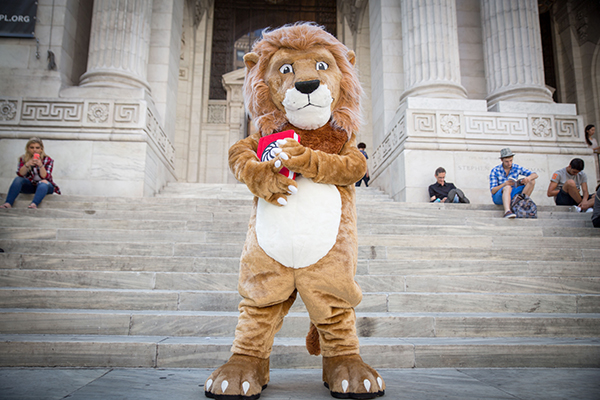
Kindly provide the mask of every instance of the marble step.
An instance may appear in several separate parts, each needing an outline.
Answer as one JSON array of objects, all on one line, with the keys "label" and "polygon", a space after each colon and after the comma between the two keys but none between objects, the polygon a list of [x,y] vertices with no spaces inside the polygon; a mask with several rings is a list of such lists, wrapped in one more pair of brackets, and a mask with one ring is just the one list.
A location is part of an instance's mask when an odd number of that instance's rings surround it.
[{"label": "marble step", "polygon": [[[146,311],[90,310],[73,309],[63,310],[24,309],[1,309],[0,314],[0,334],[58,334],[91,335],[171,336],[220,337],[230,336],[235,330],[239,312]],[[373,313],[357,312],[357,325],[358,337],[565,337],[596,337],[600,328],[600,314],[554,314],[448,313]],[[307,313],[293,312],[286,316],[281,330],[277,333],[277,337],[296,337],[306,335],[310,322]]]},{"label": "marble step", "polygon": [[[439,260],[431,259],[409,260],[372,260],[360,259],[357,268],[357,275],[444,276],[478,276],[561,277],[600,277],[600,269],[596,260],[580,261],[529,261],[523,260],[499,261],[483,259],[479,260]],[[105,255],[89,256],[67,255],[49,255],[6,253],[0,253],[0,269],[38,270],[55,271],[94,271],[113,272],[124,271],[170,273],[190,273],[237,274],[239,269],[239,257],[156,257]]]},{"label": "marble step", "polygon": [[[181,220],[172,220],[97,218],[77,218],[73,216],[62,218],[51,216],[45,217],[38,215],[13,215],[0,213],[0,236],[9,238],[11,232],[22,230],[49,229],[107,230],[138,231],[217,232],[229,232],[233,234],[246,234],[249,216],[235,217],[230,215],[219,220],[199,220],[195,219]],[[504,222],[468,221],[458,218],[439,220],[425,220],[421,218],[402,219],[391,223],[389,219],[380,223],[374,223],[365,218],[360,218],[357,225],[359,235],[396,235],[475,236],[515,236],[515,225]],[[551,219],[528,221],[524,224],[518,223],[519,236],[544,237],[600,237],[600,230],[595,228],[586,226],[584,221]]]},{"label": "marble step", "polygon": [[[150,230],[99,229],[49,228],[3,228],[0,232],[0,240],[28,243],[32,241],[76,242],[81,246],[103,243],[107,247],[110,243],[129,244],[133,247],[142,244],[162,244],[200,246],[215,244],[216,245],[242,246],[246,238],[246,232]],[[412,234],[372,234],[358,232],[358,246],[401,247],[413,248],[434,246],[437,248],[494,249],[504,248],[508,250],[516,248],[554,248],[583,249],[600,247],[600,234],[589,237],[548,237],[533,235],[515,236],[505,231],[506,235],[495,235],[471,230],[471,235],[450,234],[428,235],[423,232]]]},{"label": "marble step", "polygon": [[[445,237],[441,240],[427,236],[406,236],[399,240],[367,238],[371,245],[359,243],[358,252],[359,260],[475,260],[501,261],[518,260],[543,261],[592,261],[600,258],[600,250],[597,239],[591,238],[578,239],[574,238],[551,238],[540,240],[529,239],[520,241],[516,238],[501,238],[479,237],[473,238],[465,237],[459,238]],[[46,240],[32,239],[20,240],[0,239],[0,247],[7,253],[56,255],[79,255],[96,256],[109,255],[132,256],[167,257],[240,257],[244,243],[222,243],[134,242],[119,241],[115,242],[72,240]],[[389,241],[387,245],[381,244]]]},{"label": "marble step", "polygon": [[[241,298],[236,291],[170,290],[118,289],[42,288],[0,287],[0,303],[5,308],[64,309],[127,310],[200,311],[235,311]],[[360,312],[442,312],[479,313],[483,312],[498,313],[583,313],[600,313],[600,295],[592,293],[463,293],[397,292],[393,293],[373,292],[364,292],[362,301],[355,309]],[[302,312],[306,310],[301,300],[297,300],[291,310],[295,312]]]},{"label": "marble step", "polygon": [[[427,275],[418,275],[413,272],[407,275],[397,273],[386,275],[357,275],[356,280],[364,292],[375,293],[400,293],[404,292],[433,293],[491,293],[600,294],[600,278],[597,271],[594,276],[573,277],[569,276],[509,276],[487,275],[477,276]],[[188,273],[133,271],[93,271],[0,269],[0,287],[78,288],[103,289],[177,290],[230,291],[237,291],[238,273]]]},{"label": "marble step", "polygon": [[[0,366],[5,367],[140,367],[163,368],[217,368],[229,358],[232,338],[205,338],[158,336],[67,335],[0,335]],[[498,368],[502,367],[555,368],[600,368],[600,343],[594,338],[510,338],[360,338],[361,354],[365,361],[376,368]],[[321,368],[321,358],[308,355],[303,338],[276,338],[270,360],[271,368]]]},{"label": "marble step", "polygon": [[[39,209],[63,209],[68,208],[110,210],[130,210],[145,209],[159,211],[166,209],[172,211],[182,211],[197,210],[204,208],[211,210],[222,208],[234,207],[250,209],[252,204],[252,197],[245,198],[221,196],[217,198],[165,197],[144,197],[140,198],[62,195],[60,196],[47,196]],[[502,207],[492,204],[451,204],[429,203],[413,203],[382,201],[382,197],[364,197],[357,191],[357,202],[359,209],[372,210],[378,213],[397,212],[402,211],[444,214],[481,212],[502,213]],[[575,213],[572,207],[564,206],[540,205],[537,212],[544,214],[553,214],[566,217],[585,216],[585,213]],[[27,210],[27,207],[34,195],[21,194],[10,211]]]}]

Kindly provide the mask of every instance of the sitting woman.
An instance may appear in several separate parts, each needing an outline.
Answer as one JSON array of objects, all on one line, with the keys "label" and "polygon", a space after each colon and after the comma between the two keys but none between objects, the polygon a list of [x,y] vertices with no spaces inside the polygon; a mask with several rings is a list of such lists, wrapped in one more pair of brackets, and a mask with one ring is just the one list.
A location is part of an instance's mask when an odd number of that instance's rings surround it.
[{"label": "sitting woman", "polygon": [[24,193],[28,194],[35,193],[34,197],[28,208],[36,209],[47,194],[57,193],[61,193],[59,187],[54,183],[52,178],[53,160],[45,154],[42,140],[38,138],[32,138],[27,143],[25,147],[26,153],[19,158],[19,165],[17,171],[17,175],[10,186],[5,202],[0,208],[11,208],[19,193]]}]

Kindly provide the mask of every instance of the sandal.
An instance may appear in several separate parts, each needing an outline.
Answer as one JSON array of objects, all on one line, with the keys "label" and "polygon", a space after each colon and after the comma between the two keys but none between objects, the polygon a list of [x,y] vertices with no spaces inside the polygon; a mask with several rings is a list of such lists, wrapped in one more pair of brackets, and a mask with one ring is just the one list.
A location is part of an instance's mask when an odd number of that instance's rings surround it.
[{"label": "sandal", "polygon": [[31,203],[28,207],[30,209],[37,209],[37,205],[35,203]]},{"label": "sandal", "polygon": [[1,205],[0,204],[0,209],[9,209],[13,207],[9,204],[11,203],[5,203]]}]

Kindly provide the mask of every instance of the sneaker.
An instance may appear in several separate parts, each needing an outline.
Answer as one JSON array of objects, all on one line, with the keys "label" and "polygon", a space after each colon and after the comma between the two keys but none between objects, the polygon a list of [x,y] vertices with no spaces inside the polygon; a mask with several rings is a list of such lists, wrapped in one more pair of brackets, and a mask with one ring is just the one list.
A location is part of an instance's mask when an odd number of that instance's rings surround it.
[{"label": "sneaker", "polygon": [[589,208],[584,212],[588,213],[592,213],[593,212],[593,208]]},{"label": "sneaker", "polygon": [[512,211],[508,211],[504,214],[504,218],[511,219],[517,218],[516,217],[516,213],[515,215]]},{"label": "sneaker", "polygon": [[574,211],[577,212],[581,212],[581,208],[578,206],[573,206]]}]

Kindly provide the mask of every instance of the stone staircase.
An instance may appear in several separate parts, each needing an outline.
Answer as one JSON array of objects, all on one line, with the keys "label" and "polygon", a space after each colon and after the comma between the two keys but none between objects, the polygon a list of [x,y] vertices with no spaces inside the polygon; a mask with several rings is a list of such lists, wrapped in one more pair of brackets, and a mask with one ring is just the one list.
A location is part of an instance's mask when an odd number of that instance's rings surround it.
[{"label": "stone staircase", "polygon": [[[237,318],[237,269],[251,207],[251,196],[243,185],[169,184],[158,197],[138,199],[66,196],[49,196],[37,211],[25,208],[31,198],[22,194],[12,210],[0,210],[0,285],[0,366],[33,366],[211,368],[221,365],[228,357]],[[377,368],[506,367],[600,367],[600,230],[591,227],[590,214],[570,213],[567,208],[541,206],[537,220],[503,220],[500,209],[492,205],[459,205],[395,203],[376,189],[358,188],[359,258],[357,278],[365,295],[356,312],[363,358]],[[320,368],[320,357],[308,356],[303,343],[310,322],[299,298],[276,338],[271,364],[273,368]]]}]

